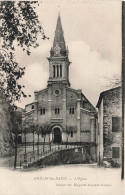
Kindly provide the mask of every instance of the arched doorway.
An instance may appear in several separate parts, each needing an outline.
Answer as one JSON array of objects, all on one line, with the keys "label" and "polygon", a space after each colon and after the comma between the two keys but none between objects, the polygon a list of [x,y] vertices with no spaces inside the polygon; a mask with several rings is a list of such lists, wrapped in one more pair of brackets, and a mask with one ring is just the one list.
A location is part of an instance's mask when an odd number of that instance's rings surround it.
[{"label": "arched doorway", "polygon": [[53,142],[56,143],[61,143],[62,139],[62,135],[61,130],[59,127],[55,127],[53,130]]},{"label": "arched doorway", "polygon": [[21,134],[19,134],[17,140],[18,140],[18,144],[21,144],[22,142],[22,138]]}]

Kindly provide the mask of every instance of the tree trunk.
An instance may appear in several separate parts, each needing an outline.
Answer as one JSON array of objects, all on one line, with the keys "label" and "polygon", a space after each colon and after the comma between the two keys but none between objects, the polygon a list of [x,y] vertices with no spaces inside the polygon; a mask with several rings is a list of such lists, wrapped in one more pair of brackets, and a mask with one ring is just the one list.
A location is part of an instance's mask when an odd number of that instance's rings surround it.
[{"label": "tree trunk", "polygon": [[16,133],[15,138],[15,156],[14,165],[14,169],[16,169],[17,159],[17,141],[18,135]]},{"label": "tree trunk", "polygon": [[33,131],[33,156],[34,154],[34,129]]},{"label": "tree trunk", "polygon": [[25,157],[24,160],[26,163],[26,131],[25,134],[25,155],[24,153]]},{"label": "tree trunk", "polygon": [[45,150],[45,134],[44,136],[44,140],[43,149],[43,153]]},{"label": "tree trunk", "polygon": [[50,151],[51,153],[51,146],[50,137],[50,133],[49,135],[49,139]]},{"label": "tree trunk", "polygon": [[25,155],[26,153],[26,131],[25,133]]},{"label": "tree trunk", "polygon": [[38,133],[38,159],[39,157],[39,131]]},{"label": "tree trunk", "polygon": [[67,148],[69,135],[68,133],[67,137],[66,148]]}]

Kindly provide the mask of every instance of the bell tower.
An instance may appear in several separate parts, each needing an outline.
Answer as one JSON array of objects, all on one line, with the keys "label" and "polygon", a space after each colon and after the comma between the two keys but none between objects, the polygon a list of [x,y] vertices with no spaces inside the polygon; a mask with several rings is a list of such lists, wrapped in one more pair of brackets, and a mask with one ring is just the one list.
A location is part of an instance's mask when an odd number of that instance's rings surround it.
[{"label": "bell tower", "polygon": [[67,85],[68,86],[70,86],[69,79],[69,67],[70,63],[68,57],[68,48],[66,47],[64,38],[63,31],[61,23],[61,19],[60,14],[58,16],[54,39],[53,46],[50,51],[50,57],[46,59],[50,60],[49,61],[49,77],[48,84],[59,83],[63,83]]}]

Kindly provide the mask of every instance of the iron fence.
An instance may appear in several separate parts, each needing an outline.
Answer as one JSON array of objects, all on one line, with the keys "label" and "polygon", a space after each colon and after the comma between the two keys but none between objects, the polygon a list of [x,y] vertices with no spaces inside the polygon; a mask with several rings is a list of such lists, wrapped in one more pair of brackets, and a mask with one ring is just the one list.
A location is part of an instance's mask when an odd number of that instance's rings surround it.
[{"label": "iron fence", "polygon": [[45,145],[41,146],[43,147],[36,150],[32,151],[22,154],[18,155],[17,158],[17,166],[23,167],[21,166],[28,165],[30,163],[32,163],[38,161],[38,160],[43,158],[55,152],[62,151],[62,150],[75,149],[82,148],[83,146],[84,145],[80,143],[72,144],[66,144],[62,143],[64,144],[59,144],[47,145],[47,146]]}]

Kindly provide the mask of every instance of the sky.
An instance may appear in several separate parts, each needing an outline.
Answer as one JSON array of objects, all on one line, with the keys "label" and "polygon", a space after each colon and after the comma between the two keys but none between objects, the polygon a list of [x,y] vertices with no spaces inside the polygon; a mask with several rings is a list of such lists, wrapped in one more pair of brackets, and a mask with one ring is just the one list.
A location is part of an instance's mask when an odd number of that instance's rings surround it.
[{"label": "sky", "polygon": [[54,37],[58,14],[60,11],[62,25],[64,33],[65,42],[68,47],[69,51],[69,59],[72,63],[70,64],[69,75],[69,79],[71,84],[71,88],[78,89],[82,89],[83,94],[85,95],[94,106],[96,106],[100,93],[108,88],[108,81],[105,77],[112,78],[115,74],[121,75],[121,2],[116,0],[117,1],[98,1],[68,0],[44,0],[40,2],[39,6],[36,10],[45,33],[49,38],[49,40],[42,40],[39,34],[38,39],[39,47],[31,50],[31,55],[27,56],[19,47],[16,50],[16,58],[22,68],[24,65],[26,68],[25,75],[20,79],[20,83],[25,85],[25,93],[32,96],[27,98],[22,98],[20,102],[17,103],[17,105],[24,108],[26,104],[30,103],[34,101],[34,91],[40,90],[46,88],[49,75],[49,63],[47,59],[50,54],[50,50],[53,44]]}]

